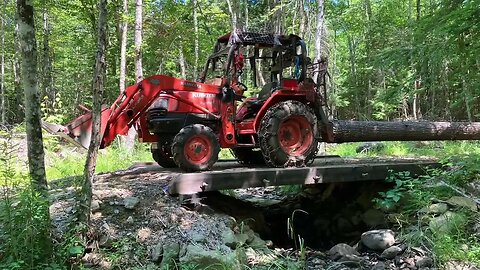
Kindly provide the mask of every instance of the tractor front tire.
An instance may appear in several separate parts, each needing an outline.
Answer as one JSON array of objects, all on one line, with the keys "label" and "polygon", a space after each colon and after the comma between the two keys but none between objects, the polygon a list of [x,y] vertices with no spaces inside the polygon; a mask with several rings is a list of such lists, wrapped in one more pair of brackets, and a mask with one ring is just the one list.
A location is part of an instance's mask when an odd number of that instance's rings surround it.
[{"label": "tractor front tire", "polygon": [[267,165],[274,167],[285,167],[294,166],[299,167],[307,165],[313,162],[318,150],[318,134],[317,119],[312,109],[305,104],[298,101],[289,100],[277,104],[268,109],[261,123],[259,133],[259,141],[261,149]]},{"label": "tractor front tire", "polygon": [[216,163],[220,149],[219,143],[216,135],[210,127],[200,124],[196,124],[183,127],[174,138],[172,148],[173,159],[177,166],[184,170],[189,172],[209,170]]},{"label": "tractor front tire", "polygon": [[245,165],[265,165],[265,162],[261,149],[256,149],[249,147],[236,147],[231,149],[232,154],[234,155],[237,160],[238,163]]},{"label": "tractor front tire", "polygon": [[177,167],[176,163],[174,162],[173,157],[171,153],[171,143],[169,142],[166,142],[162,143],[158,143],[158,147],[157,149],[151,148],[152,157],[161,167],[166,168],[173,168]]}]

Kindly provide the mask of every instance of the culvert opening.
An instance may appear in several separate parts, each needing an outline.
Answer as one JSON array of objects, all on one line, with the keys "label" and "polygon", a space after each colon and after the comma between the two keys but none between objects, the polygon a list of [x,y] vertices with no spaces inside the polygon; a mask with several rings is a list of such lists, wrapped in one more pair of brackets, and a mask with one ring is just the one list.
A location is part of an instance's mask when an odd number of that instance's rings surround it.
[{"label": "culvert opening", "polygon": [[[255,203],[217,192],[206,193],[202,202],[216,211],[222,212],[233,217],[239,222],[245,222],[265,240],[271,240],[275,247],[292,248],[298,247],[298,237],[303,238],[305,246],[318,250],[330,249],[334,244],[343,243],[353,245],[358,242],[362,233],[371,229],[380,228],[386,228],[387,222],[383,213],[375,207],[373,199],[378,197],[378,192],[387,190],[392,186],[388,183],[380,181],[377,182],[357,182],[324,184],[304,187],[302,191],[295,194],[289,194],[281,201],[273,204],[267,203],[262,204],[261,199]],[[291,236],[297,240],[297,245],[295,243]]]}]

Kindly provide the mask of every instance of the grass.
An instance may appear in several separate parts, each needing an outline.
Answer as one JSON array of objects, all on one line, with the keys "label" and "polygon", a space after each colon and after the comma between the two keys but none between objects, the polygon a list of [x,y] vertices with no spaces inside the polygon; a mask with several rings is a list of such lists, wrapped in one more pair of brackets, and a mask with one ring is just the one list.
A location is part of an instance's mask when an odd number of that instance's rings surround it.
[{"label": "grass", "polygon": [[[98,173],[114,171],[129,168],[135,161],[149,162],[153,162],[150,151],[147,144],[137,144],[133,152],[131,153],[122,148],[116,142],[113,146],[100,150],[97,161],[96,172]],[[58,153],[51,152],[47,152],[47,157],[49,165],[46,169],[47,179],[52,180],[71,176],[82,175],[83,173],[86,157],[86,151],[77,151],[67,147],[60,156]]]},{"label": "grass", "polygon": [[385,146],[383,150],[364,153],[356,153],[356,148],[363,143],[343,143],[329,146],[327,152],[330,154],[335,154],[344,157],[360,157],[383,156],[410,157],[416,157],[427,156],[436,157],[441,159],[456,156],[465,156],[480,155],[480,143],[476,141],[436,141],[425,144],[418,142],[403,142],[394,141],[390,142],[382,142]]}]

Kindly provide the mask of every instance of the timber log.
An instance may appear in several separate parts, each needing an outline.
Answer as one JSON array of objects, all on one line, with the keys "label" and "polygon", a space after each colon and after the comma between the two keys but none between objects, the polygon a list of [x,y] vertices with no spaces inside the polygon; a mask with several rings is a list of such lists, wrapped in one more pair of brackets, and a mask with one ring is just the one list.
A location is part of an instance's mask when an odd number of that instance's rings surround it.
[{"label": "timber log", "polygon": [[330,128],[332,133],[325,141],[337,143],[348,142],[377,141],[409,141],[452,140],[480,140],[480,122],[441,122],[419,121],[402,121],[394,122],[372,121],[347,121],[339,120],[331,122]]}]

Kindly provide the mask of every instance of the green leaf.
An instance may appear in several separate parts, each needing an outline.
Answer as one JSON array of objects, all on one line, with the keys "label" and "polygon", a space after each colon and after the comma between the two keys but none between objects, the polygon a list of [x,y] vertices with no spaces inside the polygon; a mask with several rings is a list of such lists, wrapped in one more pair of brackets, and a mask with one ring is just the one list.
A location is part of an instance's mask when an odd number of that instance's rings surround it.
[{"label": "green leaf", "polygon": [[74,256],[78,255],[83,254],[84,250],[84,247],[80,246],[74,246],[70,247],[68,251],[70,255]]}]

